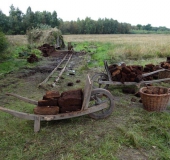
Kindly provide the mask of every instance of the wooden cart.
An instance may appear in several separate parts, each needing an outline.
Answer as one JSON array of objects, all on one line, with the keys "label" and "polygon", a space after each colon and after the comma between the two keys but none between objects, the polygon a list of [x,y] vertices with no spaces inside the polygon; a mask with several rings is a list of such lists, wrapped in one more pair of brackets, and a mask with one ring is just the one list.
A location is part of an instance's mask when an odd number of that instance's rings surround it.
[{"label": "wooden cart", "polygon": [[[82,107],[80,111],[76,111],[67,113],[63,113],[55,115],[40,115],[25,113],[16,111],[2,107],[0,107],[0,110],[4,112],[6,112],[16,117],[28,120],[33,120],[34,122],[34,132],[38,132],[40,129],[40,123],[41,121],[45,121],[58,120],[71,118],[80,116],[88,114],[91,118],[98,119],[106,118],[108,116],[112,113],[114,105],[113,97],[111,93],[108,91],[104,89],[100,88],[92,89],[92,83],[89,77],[89,75],[87,75],[85,87],[83,91],[84,93],[83,102]],[[11,95],[20,99],[28,103],[30,103],[36,105],[38,104],[38,101],[33,100],[23,97],[19,95],[7,93],[7,95]]]},{"label": "wooden cart", "polygon": [[[125,86],[132,85],[136,85],[139,89],[141,84],[148,84],[160,82],[166,81],[170,80],[170,78],[159,79],[157,80],[145,81],[141,81],[137,83],[138,82],[127,82],[121,83],[123,82],[112,81],[112,77],[109,70],[107,61],[105,59],[104,63],[105,71],[104,73],[98,73],[94,74],[94,76],[92,78],[93,84],[93,88],[102,88],[107,89],[109,85],[127,85]],[[151,72],[143,74],[142,73],[142,77],[146,77],[154,74],[160,72],[166,71],[170,72],[169,70],[163,68],[152,72]]]}]

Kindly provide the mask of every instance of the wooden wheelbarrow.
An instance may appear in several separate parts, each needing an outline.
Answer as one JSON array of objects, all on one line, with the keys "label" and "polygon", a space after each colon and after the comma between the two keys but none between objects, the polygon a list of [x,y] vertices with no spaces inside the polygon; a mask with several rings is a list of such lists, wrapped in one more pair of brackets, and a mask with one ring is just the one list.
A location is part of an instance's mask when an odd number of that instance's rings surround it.
[{"label": "wooden wheelbarrow", "polygon": [[[109,70],[108,65],[106,59],[104,62],[105,72],[103,73],[98,73],[94,74],[94,76],[92,78],[93,84],[93,88],[103,88],[107,89],[109,85],[123,85],[127,86],[130,85],[136,85],[139,89],[141,84],[150,84],[159,82],[168,81],[170,80],[170,78],[156,79],[158,80],[143,81],[145,80],[138,82],[123,82],[125,83],[114,81],[113,82],[112,77]],[[143,74],[142,73],[142,77],[146,77],[154,74],[160,72],[166,71],[170,72],[170,70],[162,68],[163,69],[161,69],[151,72]]]},{"label": "wooden wheelbarrow", "polygon": [[[40,115],[25,113],[16,111],[2,107],[0,107],[0,110],[4,112],[8,113],[16,117],[28,120],[33,120],[34,122],[34,132],[38,132],[40,129],[40,123],[41,121],[45,121],[58,120],[71,118],[80,116],[87,115],[88,114],[91,118],[98,119],[106,118],[108,116],[112,113],[114,106],[113,96],[112,95],[108,90],[100,88],[94,89],[92,89],[92,83],[89,77],[89,75],[87,75],[85,87],[83,91],[84,92],[83,101],[82,107],[80,111],[76,111],[67,113],[63,113],[55,115]],[[33,105],[38,105],[38,101],[32,100],[15,94],[7,93],[7,95],[11,95],[20,99],[28,103],[35,104]]]}]

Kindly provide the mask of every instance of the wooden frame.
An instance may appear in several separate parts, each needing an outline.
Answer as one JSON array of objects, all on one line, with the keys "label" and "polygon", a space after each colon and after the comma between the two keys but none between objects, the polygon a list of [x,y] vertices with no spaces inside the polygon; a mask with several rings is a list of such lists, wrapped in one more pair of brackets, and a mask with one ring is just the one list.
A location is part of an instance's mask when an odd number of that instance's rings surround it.
[{"label": "wooden frame", "polygon": [[[159,80],[144,81],[138,82],[140,83],[134,82],[128,82],[120,83],[122,82],[112,81],[112,79],[111,74],[110,74],[107,61],[105,59],[104,64],[104,66],[106,71],[106,75],[108,76],[109,81],[99,81],[99,84],[107,84],[111,85],[109,84],[116,85],[137,85],[135,86],[140,87],[141,84],[149,84],[153,83],[166,81],[170,80],[170,78],[158,79]],[[148,73],[142,74],[142,77],[146,77],[150,75],[152,75],[159,72],[165,71],[168,69],[161,68],[163,69],[159,69],[159,70]]]},{"label": "wooden frame", "polygon": [[[92,89],[92,83],[90,79],[89,75],[87,75],[86,82],[84,90],[84,97],[83,101],[82,108],[80,111],[76,111],[72,112],[59,114],[55,115],[40,115],[25,113],[16,111],[2,107],[0,107],[0,110],[4,112],[8,113],[16,117],[23,119],[29,120],[33,120],[34,122],[34,132],[38,132],[40,129],[40,123],[41,121],[45,121],[58,120],[71,118],[80,116],[88,114],[99,111],[103,109],[107,108],[107,104],[105,103],[99,104],[101,105],[96,105],[92,107],[88,108],[89,103]],[[29,99],[18,95],[17,94],[7,93],[7,95],[10,95],[19,98],[19,99],[32,104],[37,105],[38,102],[34,100]]]}]

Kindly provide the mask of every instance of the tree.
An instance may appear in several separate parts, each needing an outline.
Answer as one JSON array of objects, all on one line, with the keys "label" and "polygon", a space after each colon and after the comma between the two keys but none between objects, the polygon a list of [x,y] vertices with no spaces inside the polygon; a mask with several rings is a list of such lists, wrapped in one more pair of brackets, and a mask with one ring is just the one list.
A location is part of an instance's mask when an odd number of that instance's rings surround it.
[{"label": "tree", "polygon": [[152,28],[151,24],[146,24],[148,25],[144,26],[143,27],[144,30],[148,30],[148,31],[152,30]]},{"label": "tree", "polygon": [[10,6],[9,19],[9,23],[10,33],[13,34],[20,34],[23,32],[22,28],[23,30],[22,25],[22,19],[23,15],[22,11],[19,10],[19,8],[15,9],[16,8],[12,5]]},{"label": "tree", "polygon": [[4,14],[3,13],[0,9],[0,30],[5,33],[8,31],[9,26],[9,22],[8,17]]},{"label": "tree", "polygon": [[138,31],[139,30],[143,29],[142,28],[142,25],[141,24],[137,24]]},{"label": "tree", "polygon": [[54,10],[51,16],[51,25],[52,27],[56,27],[59,26],[59,22],[57,18],[57,12],[55,11]]},{"label": "tree", "polygon": [[[4,33],[0,31],[0,54],[2,54],[7,47],[8,44],[7,38],[6,38]],[[1,56],[1,55],[0,55]]]}]

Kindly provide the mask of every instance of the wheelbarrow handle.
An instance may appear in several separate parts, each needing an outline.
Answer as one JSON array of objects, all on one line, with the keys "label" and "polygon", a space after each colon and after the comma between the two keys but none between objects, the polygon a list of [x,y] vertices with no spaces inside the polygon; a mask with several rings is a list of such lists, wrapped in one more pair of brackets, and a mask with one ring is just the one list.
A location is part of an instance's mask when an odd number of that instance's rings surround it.
[{"label": "wheelbarrow handle", "polygon": [[154,74],[159,72],[167,70],[168,69],[162,69],[164,68],[151,72],[143,74],[142,73],[142,77],[146,77]]},{"label": "wheelbarrow handle", "polygon": [[11,93],[6,93],[6,95],[11,96],[13,96],[21,100],[31,104],[38,105],[38,101],[26,98],[27,97],[23,97],[19,95]]}]

